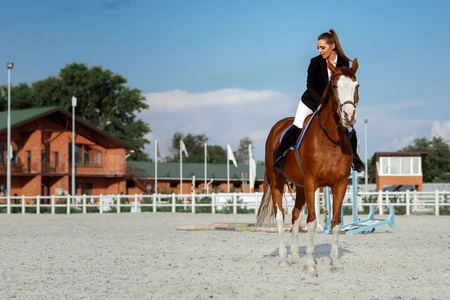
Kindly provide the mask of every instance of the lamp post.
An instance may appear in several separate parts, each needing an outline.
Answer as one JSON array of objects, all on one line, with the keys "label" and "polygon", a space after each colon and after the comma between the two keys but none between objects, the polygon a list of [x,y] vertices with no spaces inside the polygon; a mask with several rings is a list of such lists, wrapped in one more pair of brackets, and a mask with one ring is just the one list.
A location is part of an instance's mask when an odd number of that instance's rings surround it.
[{"label": "lamp post", "polygon": [[369,120],[367,119],[364,120],[365,126],[365,191],[368,192],[368,171],[367,154],[367,124]]},{"label": "lamp post", "polygon": [[7,65],[8,73],[8,103],[7,124],[7,197],[9,198],[11,195],[11,161],[12,157],[11,148],[11,118],[10,114],[11,96],[11,91],[10,93],[11,87],[10,72],[13,67],[13,63],[8,61]]},{"label": "lamp post", "polygon": [[75,110],[77,99],[74,95],[72,98],[72,197],[75,197],[76,189],[75,183],[76,185],[75,178]]}]

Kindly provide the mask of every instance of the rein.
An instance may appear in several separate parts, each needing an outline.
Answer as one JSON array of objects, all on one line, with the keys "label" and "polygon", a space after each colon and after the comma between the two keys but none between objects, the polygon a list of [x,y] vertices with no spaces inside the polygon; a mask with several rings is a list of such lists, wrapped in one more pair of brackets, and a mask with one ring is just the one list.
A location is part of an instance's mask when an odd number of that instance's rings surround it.
[{"label": "rein", "polygon": [[[356,107],[354,103],[351,101],[347,101],[345,102],[341,105],[340,101],[335,97],[334,89],[335,89],[331,83],[332,96],[332,100],[338,104],[337,112],[339,116],[339,121],[336,126],[337,127],[332,128],[328,128],[322,123],[320,119],[320,115],[318,113],[318,119],[319,123],[324,130],[330,131],[337,130],[340,125],[341,125],[342,121],[342,113],[339,113],[344,105],[349,104],[354,105],[352,106]],[[331,82],[338,76],[343,75],[343,73],[341,72],[337,72],[339,73],[334,74],[331,79],[330,82]]]}]

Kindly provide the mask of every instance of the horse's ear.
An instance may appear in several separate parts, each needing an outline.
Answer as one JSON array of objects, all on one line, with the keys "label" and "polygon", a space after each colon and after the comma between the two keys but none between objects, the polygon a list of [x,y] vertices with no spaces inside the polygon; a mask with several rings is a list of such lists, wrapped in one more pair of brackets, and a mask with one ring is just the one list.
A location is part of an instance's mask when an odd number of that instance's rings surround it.
[{"label": "horse's ear", "polygon": [[355,75],[358,68],[358,64],[357,59],[356,57],[353,61],[351,69],[352,69],[354,73]]},{"label": "horse's ear", "polygon": [[327,66],[328,68],[331,72],[333,74],[337,73],[337,68],[331,63],[327,60]]}]

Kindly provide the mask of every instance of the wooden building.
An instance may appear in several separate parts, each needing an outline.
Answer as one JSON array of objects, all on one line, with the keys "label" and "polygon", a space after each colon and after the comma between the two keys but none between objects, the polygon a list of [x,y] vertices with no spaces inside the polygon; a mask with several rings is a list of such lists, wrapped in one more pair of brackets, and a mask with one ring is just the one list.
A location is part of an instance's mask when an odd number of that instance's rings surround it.
[{"label": "wooden building", "polygon": [[[13,154],[11,165],[11,195],[66,195],[71,193],[72,161],[72,114],[56,107],[39,108],[11,111],[11,142]],[[75,140],[76,194],[123,194],[146,193],[146,188],[127,173],[126,162],[126,156],[133,148],[125,143],[105,133],[86,122],[76,118],[75,127],[76,136]],[[5,195],[6,190],[7,172],[7,111],[0,112],[0,191]]]}]

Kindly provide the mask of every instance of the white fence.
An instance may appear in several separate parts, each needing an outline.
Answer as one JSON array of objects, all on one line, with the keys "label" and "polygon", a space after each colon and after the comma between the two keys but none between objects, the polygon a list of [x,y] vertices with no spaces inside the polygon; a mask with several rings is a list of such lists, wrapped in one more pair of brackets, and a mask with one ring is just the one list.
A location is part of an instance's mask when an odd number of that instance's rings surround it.
[{"label": "white fence", "polygon": [[[214,193],[212,194],[191,194],[127,195],[67,196],[22,196],[0,197],[0,213],[37,213],[65,214],[78,213],[101,213],[112,212],[116,213],[127,212],[152,212],[163,211],[175,213],[179,212],[202,213],[230,213],[234,214],[241,213],[256,213],[263,194],[259,193]],[[382,215],[388,212],[389,206],[392,205],[403,214],[409,215],[413,213],[427,213],[439,215],[440,210],[444,210],[444,214],[450,214],[450,192],[445,191],[425,192],[397,192],[359,192],[356,197],[358,210],[361,211],[370,205],[374,205],[378,214]],[[283,202],[286,213],[290,213],[294,205],[295,196],[286,192]],[[347,193],[344,199],[344,208],[348,207],[351,209],[353,201],[353,194]],[[324,204],[324,195],[316,192],[316,199],[322,207]]]}]

